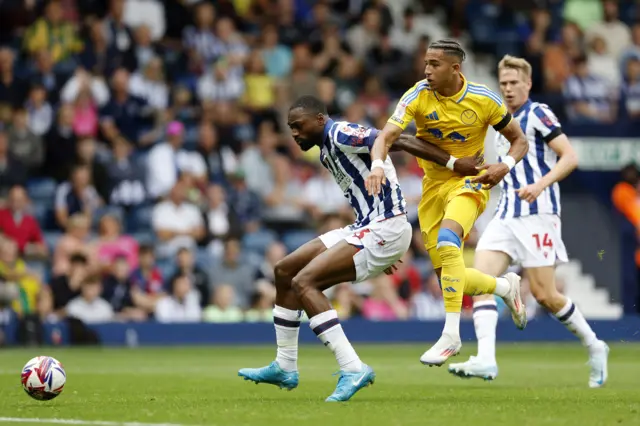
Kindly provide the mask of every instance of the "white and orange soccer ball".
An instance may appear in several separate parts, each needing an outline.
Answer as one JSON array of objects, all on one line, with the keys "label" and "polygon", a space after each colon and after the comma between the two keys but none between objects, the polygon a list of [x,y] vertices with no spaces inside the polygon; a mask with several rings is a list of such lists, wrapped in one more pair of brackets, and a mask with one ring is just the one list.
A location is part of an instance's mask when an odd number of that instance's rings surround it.
[{"label": "white and orange soccer ball", "polygon": [[28,361],[22,370],[21,379],[22,386],[28,395],[37,400],[50,400],[58,396],[63,390],[66,380],[66,373],[61,363],[57,360],[51,357],[45,356],[38,356]]}]

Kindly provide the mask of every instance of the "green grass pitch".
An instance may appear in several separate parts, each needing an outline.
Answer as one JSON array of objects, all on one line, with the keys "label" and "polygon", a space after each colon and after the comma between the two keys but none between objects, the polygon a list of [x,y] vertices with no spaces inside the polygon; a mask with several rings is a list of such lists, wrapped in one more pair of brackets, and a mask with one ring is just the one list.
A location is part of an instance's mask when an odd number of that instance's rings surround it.
[{"label": "green grass pitch", "polygon": [[[323,401],[332,391],[338,378],[331,375],[338,369],[332,354],[321,345],[303,346],[300,352],[301,383],[296,390],[289,392],[267,385],[255,385],[236,376],[238,368],[264,366],[273,359],[275,348],[262,346],[114,349],[13,349],[0,351],[0,424],[51,424],[50,419],[69,420],[66,424],[107,425],[170,423],[180,425],[272,425],[276,426],[351,425],[373,426],[444,425],[576,426],[640,425],[640,344],[616,344],[611,346],[609,383],[605,389],[587,388],[588,370],[584,349],[578,345],[542,344],[512,344],[499,346],[500,376],[491,384],[477,379],[463,380],[448,374],[446,368],[426,368],[418,360],[426,345],[355,345],[362,358],[378,373],[375,385],[361,391],[349,403],[329,404]],[[44,402],[33,401],[22,391],[19,378],[22,366],[31,357],[42,354],[54,356],[65,365],[68,378],[64,392],[55,400]],[[476,349],[474,344],[466,344],[456,361],[464,359]],[[28,423],[17,419],[36,419]]]}]

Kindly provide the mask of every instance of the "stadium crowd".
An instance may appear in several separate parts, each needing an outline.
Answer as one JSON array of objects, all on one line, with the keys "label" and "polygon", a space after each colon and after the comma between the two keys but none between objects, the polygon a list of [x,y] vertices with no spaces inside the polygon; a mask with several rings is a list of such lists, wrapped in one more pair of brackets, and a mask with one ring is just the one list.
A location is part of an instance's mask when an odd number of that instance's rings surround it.
[{"label": "stadium crowd", "polygon": [[[323,231],[351,223],[353,216],[339,188],[318,162],[318,152],[300,153],[289,135],[284,119],[289,104],[298,96],[312,92],[325,102],[332,117],[381,128],[402,92],[423,77],[423,55],[432,34],[420,17],[444,9],[447,25],[454,36],[471,35],[473,50],[492,59],[506,52],[523,55],[534,65],[534,94],[563,100],[568,121],[608,123],[640,118],[640,25],[619,21],[637,16],[638,2],[573,0],[540,2],[469,1],[398,1],[403,10],[385,0],[215,0],[211,1],[133,0],[11,0],[0,2],[0,273],[0,309],[53,322],[69,314],[87,323],[116,320],[201,321],[269,321],[274,297],[273,266],[288,253]],[[444,318],[442,295],[417,231],[413,246],[396,273],[353,286],[340,285],[331,294],[341,317],[360,316],[375,320]],[[393,155],[413,223],[421,190],[421,172],[412,157],[399,153]],[[465,245],[471,263],[476,234]]]}]

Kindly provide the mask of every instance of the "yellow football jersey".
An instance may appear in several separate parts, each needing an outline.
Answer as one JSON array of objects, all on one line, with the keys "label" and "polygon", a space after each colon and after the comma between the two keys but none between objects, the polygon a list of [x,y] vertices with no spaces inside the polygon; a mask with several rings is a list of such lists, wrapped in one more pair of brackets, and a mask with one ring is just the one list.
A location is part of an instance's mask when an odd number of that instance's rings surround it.
[{"label": "yellow football jersey", "polygon": [[[429,83],[425,80],[420,81],[403,95],[388,122],[404,129],[415,119],[417,130],[416,136],[438,146],[450,154],[458,158],[475,155],[479,151],[484,152],[485,137],[489,124],[499,131],[510,123],[511,118],[500,96],[485,86],[468,81],[462,76],[464,85],[458,93],[450,97],[444,97],[429,88]],[[417,159],[426,176],[432,179],[448,179],[453,176],[453,172],[432,162]]]}]

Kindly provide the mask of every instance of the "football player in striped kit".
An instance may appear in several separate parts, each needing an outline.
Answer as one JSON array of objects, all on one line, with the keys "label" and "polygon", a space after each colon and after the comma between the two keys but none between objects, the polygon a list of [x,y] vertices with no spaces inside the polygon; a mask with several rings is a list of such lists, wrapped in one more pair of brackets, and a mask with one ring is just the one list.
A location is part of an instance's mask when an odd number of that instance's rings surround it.
[{"label": "football player in striped kit", "polygon": [[[518,263],[523,267],[533,295],[540,304],[557,318],[566,328],[579,337],[588,350],[590,367],[589,386],[595,388],[603,386],[607,379],[608,346],[597,337],[577,307],[572,301],[557,291],[555,281],[555,266],[568,260],[561,234],[559,182],[577,168],[577,156],[556,117],[547,105],[531,101],[529,97],[531,86],[531,66],[526,60],[506,55],[498,65],[501,91],[509,110],[518,121],[529,142],[529,151],[522,161],[507,174],[501,183],[502,192],[495,215],[478,242],[475,258],[475,267],[485,273],[498,276],[504,273],[511,263]],[[474,322],[478,344],[478,354],[466,362],[450,365],[449,372],[462,377],[479,377],[489,381],[495,379],[498,373],[495,355],[495,344],[498,313],[493,295],[474,296]],[[496,134],[496,145],[498,156],[505,156],[510,145],[501,134]]]},{"label": "football player in striped kit", "polygon": [[[342,282],[359,282],[386,272],[391,274],[393,266],[409,248],[412,237],[412,229],[406,217],[406,206],[391,159],[387,158],[380,166],[384,169],[386,177],[380,195],[370,195],[365,188],[365,180],[374,165],[369,154],[379,130],[341,121],[334,121],[328,117],[325,105],[315,97],[303,96],[294,103],[289,112],[288,123],[295,141],[304,152],[315,146],[320,147],[320,160],[333,176],[351,205],[356,217],[355,223],[347,227],[330,231],[307,243],[278,263],[275,268],[276,301],[274,309],[274,323],[278,348],[275,361],[263,368],[246,368],[239,371],[239,376],[256,383],[266,383],[290,390],[297,387],[299,378],[297,369],[298,337],[301,313],[305,311],[310,320],[310,326],[318,337],[335,355],[341,370],[336,390],[326,401],[347,401],[358,391],[374,381],[375,375],[372,369],[362,362],[343,331],[336,312],[322,291]],[[440,148],[412,136],[402,135],[395,146],[419,157],[446,166],[451,156]],[[478,175],[477,167],[484,161],[481,157],[466,157],[455,160],[449,167],[451,171],[463,176]]]}]

